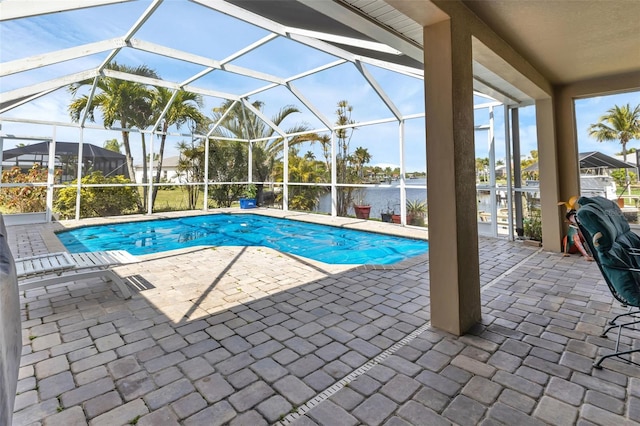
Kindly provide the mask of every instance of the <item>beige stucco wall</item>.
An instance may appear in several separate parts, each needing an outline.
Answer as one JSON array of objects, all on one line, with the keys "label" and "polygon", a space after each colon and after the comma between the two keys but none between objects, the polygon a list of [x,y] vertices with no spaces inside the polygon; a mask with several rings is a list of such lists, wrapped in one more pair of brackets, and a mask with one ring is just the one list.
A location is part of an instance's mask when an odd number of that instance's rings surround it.
[{"label": "beige stucco wall", "polygon": [[573,195],[579,194],[579,173],[577,135],[574,100],[578,99],[617,93],[628,91],[640,90],[640,72],[625,74],[578,82],[568,85],[556,87],[554,91],[557,147],[556,154],[558,159],[559,175],[559,194],[561,200],[567,200]]},{"label": "beige stucco wall", "polygon": [[430,245],[431,321],[434,326],[459,335],[467,331],[480,317],[476,205],[470,201],[475,200],[472,82],[472,59],[479,62],[535,101],[539,159],[544,249],[560,252],[565,212],[557,203],[578,193],[579,183],[578,153],[573,102],[576,97],[591,96],[623,90],[637,89],[640,85],[639,73],[556,87],[523,56],[499,37],[461,2],[433,0],[434,4],[451,18],[425,24],[424,34],[426,111],[427,115],[427,159]]}]

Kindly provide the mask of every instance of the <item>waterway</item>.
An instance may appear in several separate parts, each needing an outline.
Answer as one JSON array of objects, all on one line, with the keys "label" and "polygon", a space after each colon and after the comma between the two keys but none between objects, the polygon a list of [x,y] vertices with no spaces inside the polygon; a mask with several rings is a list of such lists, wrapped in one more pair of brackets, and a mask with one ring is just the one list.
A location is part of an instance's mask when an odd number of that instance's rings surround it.
[{"label": "waterway", "polygon": [[[370,218],[381,218],[381,214],[391,210],[396,214],[400,214],[400,185],[399,181],[394,181],[389,185],[374,187],[369,187],[362,189],[363,199],[365,205],[371,205]],[[408,179],[406,182],[407,201],[412,200],[427,201],[426,178],[419,178],[417,179]],[[331,196],[328,192],[321,197],[317,212],[326,213],[331,213]],[[478,211],[490,211],[490,199],[488,193],[480,192],[478,195]],[[354,215],[353,208],[347,214]],[[423,188],[414,188],[411,186],[423,186]]]}]

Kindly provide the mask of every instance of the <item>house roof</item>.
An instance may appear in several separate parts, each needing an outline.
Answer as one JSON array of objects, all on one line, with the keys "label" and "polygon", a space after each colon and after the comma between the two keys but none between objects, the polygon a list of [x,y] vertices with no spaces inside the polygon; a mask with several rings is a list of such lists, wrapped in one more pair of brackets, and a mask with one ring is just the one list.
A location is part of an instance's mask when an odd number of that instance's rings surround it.
[{"label": "house roof", "polygon": [[[46,142],[37,143],[3,151],[2,157],[3,161],[22,156],[48,155],[51,141],[44,141]],[[118,160],[125,161],[125,156],[117,152],[111,151],[101,147],[87,143],[83,143],[83,160],[99,161]],[[78,152],[78,143],[74,142],[56,142],[55,153],[58,156],[62,155],[77,156]]]},{"label": "house roof", "polygon": [[580,169],[595,168],[618,169],[623,168],[634,168],[634,166],[619,160],[613,157],[609,156],[597,151],[588,152],[579,154]]},{"label": "house roof", "polygon": [[[580,169],[611,169],[634,168],[634,166],[597,151],[590,152],[579,153],[579,165]],[[538,164],[537,162],[521,170],[524,172],[538,171]]]}]

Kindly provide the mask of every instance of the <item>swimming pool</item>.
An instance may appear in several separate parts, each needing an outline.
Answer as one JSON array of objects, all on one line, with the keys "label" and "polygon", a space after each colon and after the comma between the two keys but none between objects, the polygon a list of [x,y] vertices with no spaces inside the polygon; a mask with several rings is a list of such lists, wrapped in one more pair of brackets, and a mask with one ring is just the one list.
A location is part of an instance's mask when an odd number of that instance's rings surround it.
[{"label": "swimming pool", "polygon": [[252,214],[214,214],[201,216],[90,226],[60,232],[56,234],[68,251],[74,253],[88,251],[115,250],[125,250],[134,255],[142,255],[195,246],[263,246],[331,264],[391,264],[428,252],[428,242],[421,240],[393,236]]}]

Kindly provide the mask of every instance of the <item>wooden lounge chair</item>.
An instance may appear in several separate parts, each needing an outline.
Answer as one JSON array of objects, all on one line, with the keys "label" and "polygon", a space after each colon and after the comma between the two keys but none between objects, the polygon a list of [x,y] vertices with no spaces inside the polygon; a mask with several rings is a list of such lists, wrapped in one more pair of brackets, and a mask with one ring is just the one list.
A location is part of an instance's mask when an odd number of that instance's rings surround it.
[{"label": "wooden lounge chair", "polygon": [[36,288],[45,286],[95,277],[99,277],[108,279],[115,283],[121,291],[124,298],[131,298],[131,292],[121,278],[110,268],[119,265],[138,262],[137,258],[123,250],[75,253],[60,252],[15,259],[19,288],[21,290]]}]

